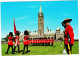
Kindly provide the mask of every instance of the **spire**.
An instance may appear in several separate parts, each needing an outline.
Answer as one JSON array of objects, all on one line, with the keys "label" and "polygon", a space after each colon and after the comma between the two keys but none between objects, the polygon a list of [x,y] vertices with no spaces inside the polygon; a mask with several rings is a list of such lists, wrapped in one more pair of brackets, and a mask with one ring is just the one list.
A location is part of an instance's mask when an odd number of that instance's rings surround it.
[{"label": "spire", "polygon": [[48,30],[48,25],[47,28]]},{"label": "spire", "polygon": [[40,4],[40,8],[39,13],[42,13],[42,9]]},{"label": "spire", "polygon": [[57,30],[60,30],[59,26],[58,28],[57,26]]},{"label": "spire", "polygon": [[51,28],[50,31],[51,33]]},{"label": "spire", "polygon": [[47,32],[49,32],[48,25],[47,27]]}]

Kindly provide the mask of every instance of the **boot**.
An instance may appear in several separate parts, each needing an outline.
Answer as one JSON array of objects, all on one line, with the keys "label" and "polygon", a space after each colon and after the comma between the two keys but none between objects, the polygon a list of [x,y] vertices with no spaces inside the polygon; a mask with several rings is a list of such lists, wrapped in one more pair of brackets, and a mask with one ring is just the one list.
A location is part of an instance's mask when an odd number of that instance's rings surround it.
[{"label": "boot", "polygon": [[21,54],[26,54],[24,52]]},{"label": "boot", "polygon": [[7,52],[4,54],[8,54],[8,52]]}]

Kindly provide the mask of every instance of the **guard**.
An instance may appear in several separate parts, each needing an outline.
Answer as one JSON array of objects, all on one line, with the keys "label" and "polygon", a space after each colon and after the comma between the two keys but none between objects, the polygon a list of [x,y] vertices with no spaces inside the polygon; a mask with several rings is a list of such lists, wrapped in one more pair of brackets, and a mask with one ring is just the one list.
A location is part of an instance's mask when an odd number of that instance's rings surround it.
[{"label": "guard", "polygon": [[24,41],[23,39],[24,46],[23,53],[21,54],[25,54],[25,46],[27,49],[26,53],[28,53],[29,52],[28,47],[28,43],[29,45],[28,40],[29,39],[28,34],[29,34],[28,31],[25,30],[24,33],[25,37],[24,35]]},{"label": "guard", "polygon": [[65,28],[64,39],[65,46],[68,54],[72,54],[72,47],[74,43],[74,35],[72,25],[71,27],[70,22],[73,20],[71,19],[66,18],[62,23],[62,26]]},{"label": "guard", "polygon": [[48,37],[47,41],[47,45],[50,46],[50,38]]},{"label": "guard", "polygon": [[9,33],[8,42],[8,48],[6,53],[4,54],[8,54],[8,52],[11,46],[12,50],[12,54],[14,54],[13,47],[14,43],[13,45],[13,33],[11,32]]},{"label": "guard", "polygon": [[53,46],[53,41],[54,41],[52,37],[51,39],[51,46]]},{"label": "guard", "polygon": [[19,42],[19,34],[20,34],[18,30],[16,34],[14,35],[16,35],[15,42],[14,51],[14,53],[17,46],[18,48],[18,53],[20,53]]}]

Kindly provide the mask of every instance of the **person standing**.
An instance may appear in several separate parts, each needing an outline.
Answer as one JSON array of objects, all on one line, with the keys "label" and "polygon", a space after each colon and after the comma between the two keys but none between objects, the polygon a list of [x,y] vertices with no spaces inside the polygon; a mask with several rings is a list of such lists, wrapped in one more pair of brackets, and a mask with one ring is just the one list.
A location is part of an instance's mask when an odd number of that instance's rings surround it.
[{"label": "person standing", "polygon": [[25,30],[24,33],[25,36],[24,37],[23,43],[24,43],[23,53],[21,54],[25,54],[25,46],[27,49],[26,53],[28,53],[29,52],[28,47],[28,43],[29,45],[28,40],[29,39],[28,34],[29,34],[27,30]]},{"label": "person standing", "polygon": [[52,37],[51,39],[51,46],[53,46],[53,41],[54,41]]},{"label": "person standing", "polygon": [[32,37],[30,40],[30,44],[32,45]]},{"label": "person standing", "polygon": [[47,39],[47,38],[46,36],[45,41],[46,47],[48,42]]},{"label": "person standing", "polygon": [[44,46],[44,41],[42,36],[42,46]]},{"label": "person standing", "polygon": [[8,42],[8,48],[6,53],[4,54],[8,54],[8,52],[11,46],[12,50],[12,54],[14,54],[13,47],[14,43],[13,45],[13,33],[11,32],[9,33]]},{"label": "person standing", "polygon": [[39,37],[38,39],[38,47],[39,45]]},{"label": "person standing", "polygon": [[18,53],[20,53],[19,42],[19,34],[20,34],[18,30],[16,34],[14,35],[16,35],[15,42],[14,51],[14,53],[17,45],[18,48]]},{"label": "person standing", "polygon": [[64,41],[66,49],[68,54],[72,54],[72,47],[74,43],[74,34],[72,26],[71,27],[70,22],[73,20],[71,19],[66,18],[62,23],[62,25],[65,29],[64,36]]},{"label": "person standing", "polygon": [[46,40],[45,39],[47,38],[44,38],[44,47],[46,44]]},{"label": "person standing", "polygon": [[47,41],[47,45],[50,46],[50,38],[48,37]]}]

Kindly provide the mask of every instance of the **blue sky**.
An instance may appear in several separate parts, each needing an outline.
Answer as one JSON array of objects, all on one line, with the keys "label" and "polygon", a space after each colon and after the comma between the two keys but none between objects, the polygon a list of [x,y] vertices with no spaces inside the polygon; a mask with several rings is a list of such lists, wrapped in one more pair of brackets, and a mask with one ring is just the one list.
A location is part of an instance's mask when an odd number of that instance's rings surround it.
[{"label": "blue sky", "polygon": [[40,5],[42,6],[42,11],[44,15],[44,30],[48,29],[47,28],[48,25],[48,28],[55,31],[57,28],[58,27],[60,27],[61,31],[62,30],[64,29],[61,24],[61,23],[65,18],[69,18],[73,20],[71,23],[70,23],[73,28],[74,32],[74,35],[75,39],[79,39],[78,36],[78,5],[77,1],[44,1],[40,3],[39,1],[31,2],[27,1],[29,2],[1,2],[1,37],[5,37],[11,30],[13,33],[13,18],[15,18],[15,22],[17,30],[21,31],[22,32],[25,30],[32,30],[30,31],[38,30],[38,16]]}]

